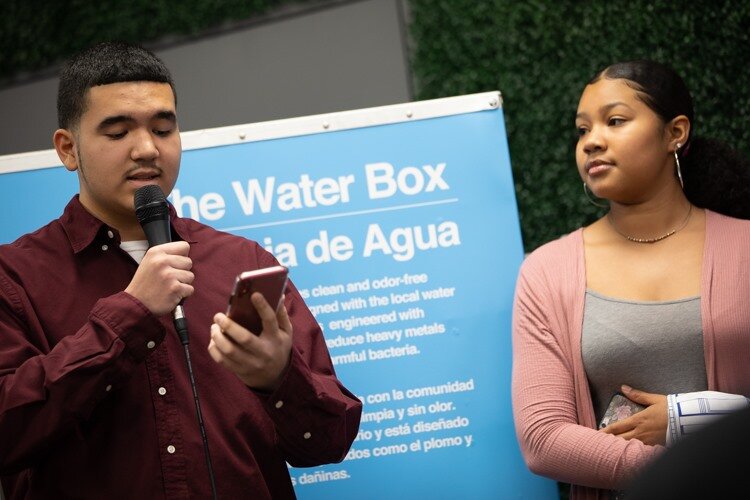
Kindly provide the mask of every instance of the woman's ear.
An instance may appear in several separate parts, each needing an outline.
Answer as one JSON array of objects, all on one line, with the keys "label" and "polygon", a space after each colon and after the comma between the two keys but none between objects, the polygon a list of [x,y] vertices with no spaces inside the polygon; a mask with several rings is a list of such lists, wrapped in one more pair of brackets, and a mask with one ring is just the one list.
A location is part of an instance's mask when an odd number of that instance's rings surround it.
[{"label": "woman's ear", "polygon": [[53,135],[53,143],[56,151],[65,168],[70,171],[76,171],[79,166],[79,162],[76,145],[76,139],[74,135],[70,130],[64,129],[57,129]]},{"label": "woman's ear", "polygon": [[669,138],[670,152],[674,152],[678,148],[677,144],[683,146],[686,144],[690,134],[691,124],[688,118],[684,115],[679,115],[672,119],[667,125],[667,133]]}]

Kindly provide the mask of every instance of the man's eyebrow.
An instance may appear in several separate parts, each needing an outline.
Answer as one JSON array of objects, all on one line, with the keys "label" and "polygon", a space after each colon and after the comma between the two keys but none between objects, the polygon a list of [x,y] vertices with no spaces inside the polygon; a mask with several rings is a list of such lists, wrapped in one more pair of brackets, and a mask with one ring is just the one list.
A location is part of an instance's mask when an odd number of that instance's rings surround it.
[{"label": "man's eyebrow", "polygon": [[172,111],[168,111],[164,110],[166,111],[161,111],[156,113],[153,118],[155,119],[166,120],[173,122],[176,122],[177,118],[176,119],[176,114]]},{"label": "man's eyebrow", "polygon": [[[136,121],[131,115],[115,115],[106,118],[99,123],[97,129],[101,131],[113,125],[124,123],[131,123]],[[166,120],[176,124],[176,114],[172,111],[165,110],[155,113],[152,117],[152,119],[161,120]]]},{"label": "man's eyebrow", "polygon": [[134,122],[135,120],[131,116],[125,115],[116,115],[108,117],[101,121],[97,127],[98,130],[103,130],[113,125],[126,122]]}]

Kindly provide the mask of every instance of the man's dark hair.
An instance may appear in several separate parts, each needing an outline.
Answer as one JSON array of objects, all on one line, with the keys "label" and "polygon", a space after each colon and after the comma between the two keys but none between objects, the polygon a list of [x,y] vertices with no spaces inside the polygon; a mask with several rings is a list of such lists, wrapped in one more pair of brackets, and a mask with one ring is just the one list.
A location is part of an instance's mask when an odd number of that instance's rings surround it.
[{"label": "man's dark hair", "polygon": [[68,129],[76,126],[85,110],[85,96],[90,87],[121,82],[132,82],[141,81],[167,83],[171,86],[176,101],[175,86],[169,71],[161,60],[152,53],[140,46],[119,42],[104,42],[88,48],[69,59],[61,71],[57,97],[58,127]]}]

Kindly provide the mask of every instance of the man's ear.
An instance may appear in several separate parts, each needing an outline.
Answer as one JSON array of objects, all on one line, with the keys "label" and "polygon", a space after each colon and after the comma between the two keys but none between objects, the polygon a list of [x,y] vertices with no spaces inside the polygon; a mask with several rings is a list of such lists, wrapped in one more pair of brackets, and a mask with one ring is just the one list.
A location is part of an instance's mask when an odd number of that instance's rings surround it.
[{"label": "man's ear", "polygon": [[74,134],[68,129],[57,129],[53,135],[53,143],[56,151],[65,168],[70,171],[76,171],[79,167],[78,149],[76,146],[76,139]]},{"label": "man's ear", "polygon": [[670,141],[670,151],[672,152],[677,149],[677,144],[684,146],[686,143],[690,134],[691,124],[688,118],[684,115],[678,115],[669,122],[667,130],[668,130]]}]

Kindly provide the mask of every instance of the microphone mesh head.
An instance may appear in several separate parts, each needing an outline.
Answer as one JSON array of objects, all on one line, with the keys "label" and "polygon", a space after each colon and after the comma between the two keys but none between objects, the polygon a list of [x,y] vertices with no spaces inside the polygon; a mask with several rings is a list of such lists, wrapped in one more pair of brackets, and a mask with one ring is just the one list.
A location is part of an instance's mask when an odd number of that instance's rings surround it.
[{"label": "microphone mesh head", "polygon": [[155,185],[146,185],[136,190],[134,197],[134,205],[137,218],[141,224],[152,220],[161,219],[168,219],[169,215],[169,210],[166,198],[159,186]]},{"label": "microphone mesh head", "polygon": [[145,185],[135,191],[134,198],[134,205],[136,209],[141,206],[154,202],[165,201],[166,199],[164,194],[158,185]]}]

